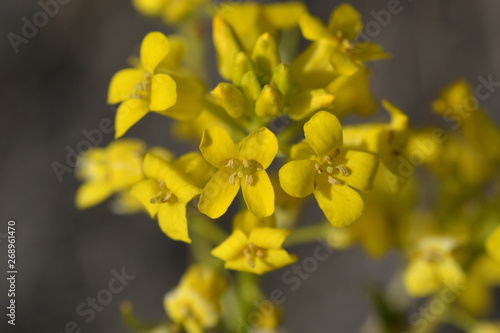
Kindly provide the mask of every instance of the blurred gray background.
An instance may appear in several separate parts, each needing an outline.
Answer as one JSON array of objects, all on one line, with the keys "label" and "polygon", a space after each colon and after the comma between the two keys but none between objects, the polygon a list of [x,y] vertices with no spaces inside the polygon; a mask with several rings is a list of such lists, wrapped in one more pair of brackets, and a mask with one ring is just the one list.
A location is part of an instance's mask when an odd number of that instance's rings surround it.
[{"label": "blurred gray background", "polygon": [[[67,144],[73,148],[84,138],[82,131],[97,128],[102,118],[113,118],[113,111],[106,103],[107,86],[112,75],[125,66],[127,57],[137,50],[144,35],[151,30],[170,31],[159,23],[149,21],[135,12],[129,0],[72,0],[60,7],[59,13],[15,54],[7,38],[9,32],[20,34],[24,16],[29,18],[41,9],[37,1],[17,0],[1,0],[0,5],[0,76],[1,133],[0,150],[0,233],[6,233],[8,219],[17,220],[18,262],[17,325],[14,330],[6,325],[5,240],[1,238],[0,307],[0,332],[63,332],[67,322],[75,321],[84,332],[125,332],[117,309],[124,298],[133,301],[141,318],[156,321],[164,316],[162,295],[175,285],[185,268],[187,251],[183,244],[171,241],[160,232],[157,223],[142,215],[116,216],[109,212],[105,204],[83,211],[76,211],[73,200],[78,183],[70,173],[63,174],[63,182],[59,182],[51,166],[52,161],[64,162]],[[461,76],[477,85],[478,76],[500,78],[500,0],[400,0],[404,9],[373,39],[394,55],[392,60],[373,63],[373,88],[378,98],[386,98],[407,112],[416,126],[440,119],[429,113],[429,104],[443,86]],[[387,282],[398,263],[398,257],[392,254],[377,262],[368,260],[358,248],[347,252],[335,253],[294,292],[288,292],[286,326],[289,332],[357,332],[369,312],[370,303],[365,294],[366,288],[375,281],[382,284]],[[113,269],[119,269],[137,277],[88,324],[75,311],[78,305],[107,286]],[[128,136],[144,138],[149,145],[161,144],[181,152],[191,147],[175,144],[169,132],[169,119],[151,113],[132,129]],[[388,1],[357,0],[349,2],[362,12],[365,22],[373,20],[370,11],[386,9]],[[308,1],[311,11],[325,20],[339,1]],[[483,105],[496,120],[500,120],[498,109],[500,92],[495,92]],[[281,280],[282,270],[266,276],[267,290],[277,287],[288,290]],[[312,254],[315,244],[294,249],[301,258]],[[112,140],[112,133],[105,135],[103,145]],[[209,88],[213,88],[218,80],[214,76]]]}]

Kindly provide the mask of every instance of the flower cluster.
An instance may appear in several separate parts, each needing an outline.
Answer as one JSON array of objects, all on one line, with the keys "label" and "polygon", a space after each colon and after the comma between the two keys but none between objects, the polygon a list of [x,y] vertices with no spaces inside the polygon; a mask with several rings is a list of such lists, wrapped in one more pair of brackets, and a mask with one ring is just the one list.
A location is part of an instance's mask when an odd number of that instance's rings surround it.
[{"label": "flower cluster", "polygon": [[[499,332],[496,324],[480,322],[474,316],[486,313],[493,303],[490,288],[500,283],[500,231],[499,200],[500,131],[476,104],[470,111],[471,89],[465,81],[458,81],[446,88],[431,106],[436,113],[456,122],[459,132],[438,128],[413,129],[403,111],[384,99],[381,104],[388,114],[386,122],[362,122],[341,125],[346,115],[369,116],[377,110],[377,102],[371,91],[369,61],[390,58],[380,45],[356,39],[364,27],[359,13],[351,6],[343,3],[334,9],[327,24],[309,13],[305,5],[298,2],[260,4],[251,2],[211,4],[207,1],[133,0],[139,12],[180,27],[179,33],[167,36],[160,32],[150,32],[142,41],[139,57],[111,78],[107,102],[118,105],[115,122],[115,140],[105,148],[95,148],[81,156],[77,176],[85,182],[76,193],[76,206],[84,210],[117,193],[113,207],[120,213],[144,212],[157,222],[167,237],[190,244],[194,261],[177,287],[165,295],[165,308],[170,319],[154,325],[140,324],[128,310],[123,313],[135,330],[151,332],[240,332],[234,317],[246,318],[265,297],[258,284],[257,276],[297,262],[297,257],[287,251],[290,246],[322,239],[337,250],[360,244],[370,256],[378,258],[395,248],[407,258],[400,278],[408,295],[416,297],[435,295],[447,288],[456,296],[449,308],[472,318],[464,324],[473,332]],[[173,138],[195,144],[192,150],[178,157],[164,147],[147,148],[141,140],[120,138],[151,111],[171,119]],[[204,57],[198,54],[210,19],[218,71],[223,81],[210,87],[206,80]],[[281,321],[281,309],[273,303],[271,314],[247,328],[248,332],[278,332]],[[324,218],[318,224],[301,226],[302,208],[312,195]],[[395,317],[404,313],[386,314],[393,300],[385,296],[377,303],[382,323],[394,328]],[[416,166],[427,172],[431,186],[417,180]],[[299,36],[310,43],[303,51],[295,52]]]}]

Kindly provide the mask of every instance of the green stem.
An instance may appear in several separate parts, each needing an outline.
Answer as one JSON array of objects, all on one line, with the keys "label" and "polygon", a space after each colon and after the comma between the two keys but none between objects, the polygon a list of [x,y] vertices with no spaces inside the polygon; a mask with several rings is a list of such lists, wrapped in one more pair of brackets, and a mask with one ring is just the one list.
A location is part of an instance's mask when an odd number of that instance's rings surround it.
[{"label": "green stem", "polygon": [[206,239],[215,246],[221,243],[229,236],[228,233],[219,226],[218,226],[216,221],[210,221],[203,217],[197,216],[191,218],[190,225],[191,229],[196,233]]},{"label": "green stem", "polygon": [[332,227],[326,223],[320,223],[314,225],[297,228],[293,229],[290,234],[285,241],[283,246],[288,247],[311,242],[315,241],[319,238],[323,240]]}]

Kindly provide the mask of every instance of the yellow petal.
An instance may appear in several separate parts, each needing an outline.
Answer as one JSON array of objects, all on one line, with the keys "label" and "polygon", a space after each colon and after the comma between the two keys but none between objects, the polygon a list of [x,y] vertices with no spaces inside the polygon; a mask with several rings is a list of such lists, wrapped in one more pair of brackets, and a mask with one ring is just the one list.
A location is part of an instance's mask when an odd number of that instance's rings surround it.
[{"label": "yellow petal", "polygon": [[217,169],[210,164],[205,160],[201,154],[193,152],[184,155],[180,157],[176,161],[172,162],[174,167],[185,175],[186,175],[190,182],[200,188],[204,188],[208,182],[213,176],[216,173]]},{"label": "yellow petal", "polygon": [[316,89],[312,90],[308,89],[302,91],[298,94],[294,96],[290,96],[289,102],[289,106],[287,112],[290,117],[294,120],[300,120],[305,118],[317,111],[326,109],[331,106],[334,101],[335,97],[324,89]]},{"label": "yellow petal", "polygon": [[376,109],[376,103],[370,85],[370,73],[368,68],[360,68],[356,73],[350,76],[340,76],[330,83],[326,90],[335,96],[334,114],[341,118],[349,113],[354,113],[365,116],[373,114]]},{"label": "yellow petal", "polygon": [[330,113],[325,111],[319,111],[309,121],[304,124],[304,133],[307,141],[319,157],[321,157],[334,152],[342,147],[343,141],[342,127],[337,117]]},{"label": "yellow petal", "polygon": [[213,219],[215,219],[223,215],[228,209],[239,190],[240,186],[240,179],[235,176],[235,184],[230,184],[229,179],[233,173],[233,169],[224,167],[216,173],[208,183],[201,194],[198,205],[199,211]]},{"label": "yellow petal", "polygon": [[215,16],[213,20],[213,40],[217,56],[217,61],[219,72],[222,78],[228,80],[231,78],[231,74],[233,67],[235,54],[242,51],[240,46],[230,26],[219,16]]},{"label": "yellow petal", "polygon": [[237,158],[238,152],[234,143],[230,136],[223,128],[217,126],[213,126],[205,129],[199,148],[204,158],[210,163],[217,168],[225,166],[230,159]]},{"label": "yellow petal", "polygon": [[305,12],[300,18],[299,22],[299,26],[303,35],[305,39],[312,40],[318,40],[318,39],[331,36],[331,34],[326,27],[322,21],[317,17],[311,15]]},{"label": "yellow petal", "polygon": [[306,6],[301,2],[288,2],[286,3],[273,3],[262,6],[263,13],[268,21],[277,29],[291,29],[295,27],[298,23],[300,17],[306,10]]},{"label": "yellow petal", "polygon": [[133,4],[138,11],[140,11],[143,15],[150,16],[155,16],[159,14],[163,8],[165,4],[165,0],[133,0]]},{"label": "yellow petal", "polygon": [[264,274],[271,271],[275,270],[293,263],[297,261],[297,257],[293,255],[288,254],[285,250],[281,249],[268,249],[264,258],[255,257],[253,268],[244,256],[240,256],[232,260],[226,261],[224,268],[228,269],[247,272],[258,274]]},{"label": "yellow petal", "polygon": [[182,241],[187,243],[191,243],[191,240],[188,235],[188,229],[186,215],[186,207],[182,202],[178,202],[172,203],[168,200],[167,202],[159,204],[160,206],[158,213],[158,219],[159,225],[163,232],[169,237],[174,240]]},{"label": "yellow petal", "polygon": [[322,38],[314,42],[301,53],[292,61],[291,66],[292,72],[297,83],[304,89],[318,89],[326,87],[331,81],[335,79],[338,75],[333,66],[330,60],[330,56],[334,49],[338,48],[338,42],[331,38]]},{"label": "yellow petal", "polygon": [[255,215],[260,218],[269,216],[273,214],[275,201],[274,190],[271,182],[265,170],[258,170],[252,176],[251,185],[246,185],[245,180],[241,181],[242,190],[244,198],[249,210]]},{"label": "yellow petal", "polygon": [[181,171],[176,169],[173,165],[164,161],[160,158],[152,154],[147,154],[144,160],[144,172],[148,178],[156,179],[164,182],[166,186],[179,200],[185,204],[201,192],[201,189],[194,185]]},{"label": "yellow petal", "polygon": [[355,44],[354,48],[351,52],[351,59],[358,61],[366,61],[383,59],[387,59],[391,57],[390,54],[384,52],[383,48],[379,45],[374,43],[368,42],[362,42]]},{"label": "yellow petal", "polygon": [[[176,94],[176,101],[174,105],[167,109],[162,111],[155,111],[158,113],[177,120],[190,120],[194,118],[202,111],[203,107],[202,103],[205,92],[205,88],[201,81],[196,78],[189,76],[171,73],[170,75],[175,82],[177,87]],[[171,95],[171,100],[174,98]]]},{"label": "yellow petal", "polygon": [[212,255],[225,261],[232,260],[242,255],[243,249],[248,245],[247,238],[244,233],[240,229],[236,229],[225,241],[211,251]]},{"label": "yellow petal", "polygon": [[176,104],[177,99],[177,87],[176,83],[172,78],[172,77],[166,74],[157,74],[152,77],[151,95],[151,99],[150,110],[155,111],[160,111],[165,110]]},{"label": "yellow petal", "polygon": [[436,271],[436,264],[422,259],[413,259],[404,272],[403,279],[406,289],[411,296],[418,297],[426,296],[436,291],[439,287],[438,275]]},{"label": "yellow petal", "polygon": [[172,162],[175,158],[175,154],[169,150],[163,147],[157,146],[153,146],[155,147],[151,147],[147,152],[159,157],[166,162]]},{"label": "yellow petal", "polygon": [[113,193],[113,189],[105,182],[88,182],[83,184],[78,188],[75,199],[75,204],[78,209],[86,209],[93,206],[98,204],[105,200]]},{"label": "yellow petal", "polygon": [[249,242],[256,246],[260,248],[267,249],[280,249],[283,243],[290,233],[290,231],[285,229],[265,228],[258,228],[253,230],[250,234],[249,238]]},{"label": "yellow petal", "polygon": [[115,139],[119,138],[125,134],[128,130],[131,127],[147,114],[149,110],[149,105],[148,101],[144,100],[133,99],[131,98],[121,103],[116,113],[115,120]]},{"label": "yellow petal", "polygon": [[292,160],[303,160],[316,159],[317,157],[316,153],[311,147],[307,140],[304,139],[298,143],[293,145],[290,151],[290,154],[289,159]]},{"label": "yellow petal", "polygon": [[137,183],[131,188],[130,192],[132,195],[134,197],[141,202],[141,203],[148,212],[153,219],[158,212],[159,204],[155,204],[151,203],[151,199],[157,196],[161,189],[157,180],[155,179],[147,179]]},{"label": "yellow petal", "polygon": [[500,227],[497,227],[489,236],[486,241],[485,246],[486,250],[490,256],[499,261],[500,263]]},{"label": "yellow petal", "polygon": [[220,82],[215,89],[211,91],[211,95],[216,101],[230,116],[234,118],[238,118],[242,116],[244,112],[246,103],[245,98],[240,90],[234,85],[230,83],[224,82]]},{"label": "yellow petal", "polygon": [[138,85],[142,84],[145,74],[144,70],[138,69],[125,69],[121,70],[114,75],[111,80],[108,92],[108,104],[115,104],[123,101],[129,98],[131,94],[133,89]]},{"label": "yellow petal", "polygon": [[240,159],[254,160],[261,164],[264,169],[267,169],[274,159],[278,151],[278,142],[276,136],[269,130],[265,127],[262,127],[254,131],[241,142],[240,151]]},{"label": "yellow petal", "polygon": [[247,210],[238,212],[233,218],[232,225],[233,230],[235,229],[239,229],[244,232],[248,236],[251,232],[251,231],[257,228],[262,228],[266,227],[275,228],[275,221],[274,216],[263,218],[259,218]]},{"label": "yellow petal", "polygon": [[314,177],[316,173],[315,167],[316,161],[310,160],[297,160],[286,163],[279,171],[279,180],[281,186],[286,193],[294,197],[301,198],[305,197],[313,193],[314,187]]},{"label": "yellow petal", "polygon": [[347,171],[347,175],[337,174],[336,177],[346,183],[350,186],[363,191],[367,191],[371,189],[372,185],[377,169],[379,159],[374,155],[369,153],[351,150],[347,150],[345,155],[341,156],[338,164],[346,167]]},{"label": "yellow petal", "polygon": [[166,36],[160,32],[149,32],[145,37],[142,42],[140,52],[140,56],[142,64],[146,71],[152,74],[154,73],[157,66],[165,57],[168,54],[170,46],[169,47],[169,42]]},{"label": "yellow petal", "polygon": [[260,80],[260,82],[268,82],[272,75],[276,67],[281,63],[281,59],[278,46],[274,38],[270,34],[266,32],[259,37],[256,42],[251,57],[254,64]]},{"label": "yellow petal", "polygon": [[353,61],[351,59],[348,55],[338,48],[332,50],[330,58],[332,64],[335,69],[340,75],[344,75],[349,76],[354,74],[358,71],[360,67]]},{"label": "yellow petal", "polygon": [[353,40],[361,31],[363,27],[361,16],[357,10],[352,6],[348,4],[342,4],[335,8],[332,14],[328,23],[328,28],[332,33],[337,34],[337,31],[341,33],[343,37],[349,40]]},{"label": "yellow petal", "polygon": [[336,227],[344,227],[349,225],[361,216],[364,207],[363,200],[356,190],[353,189],[346,185],[333,185],[322,179],[322,181],[318,181],[316,188],[313,193],[320,207],[331,224]]},{"label": "yellow petal", "polygon": [[269,117],[278,115],[281,113],[285,103],[285,99],[280,90],[273,88],[266,84],[262,90],[256,102],[255,107],[255,112],[257,116],[262,117]]}]

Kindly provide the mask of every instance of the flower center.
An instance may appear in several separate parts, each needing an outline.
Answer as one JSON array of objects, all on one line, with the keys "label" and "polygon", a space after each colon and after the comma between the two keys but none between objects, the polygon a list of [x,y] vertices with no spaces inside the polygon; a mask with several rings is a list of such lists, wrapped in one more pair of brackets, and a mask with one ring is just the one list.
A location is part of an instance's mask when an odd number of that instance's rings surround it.
[{"label": "flower center", "polygon": [[263,168],[257,161],[244,159],[241,161],[237,159],[230,159],[224,167],[231,169],[231,174],[229,177],[229,183],[232,185],[236,184],[236,180],[237,178],[241,179],[245,178],[245,185],[250,186],[254,184],[255,178],[254,176],[257,171],[263,170]]},{"label": "flower center", "polygon": [[138,84],[133,88],[132,87],[131,97],[137,99],[141,100],[145,100],[149,99],[151,92],[152,73],[146,72],[144,76],[144,78],[142,82]]},{"label": "flower center", "polygon": [[345,182],[338,178],[338,176],[344,177],[349,176],[350,172],[346,166],[339,164],[335,163],[336,158],[340,153],[340,149],[331,154],[324,156],[322,164],[316,162],[315,166],[316,172],[320,175],[327,178],[326,179],[329,183],[333,185],[343,185]]},{"label": "flower center", "polygon": [[153,204],[161,203],[165,203],[170,200],[174,200],[175,197],[170,190],[167,189],[165,184],[164,181],[157,180],[160,191],[153,197],[151,198],[150,203]]},{"label": "flower center", "polygon": [[264,258],[265,254],[265,250],[258,247],[257,247],[250,242],[249,242],[247,248],[246,246],[243,250],[243,254],[250,267],[253,268],[255,267],[255,259],[256,257],[260,258]]}]

